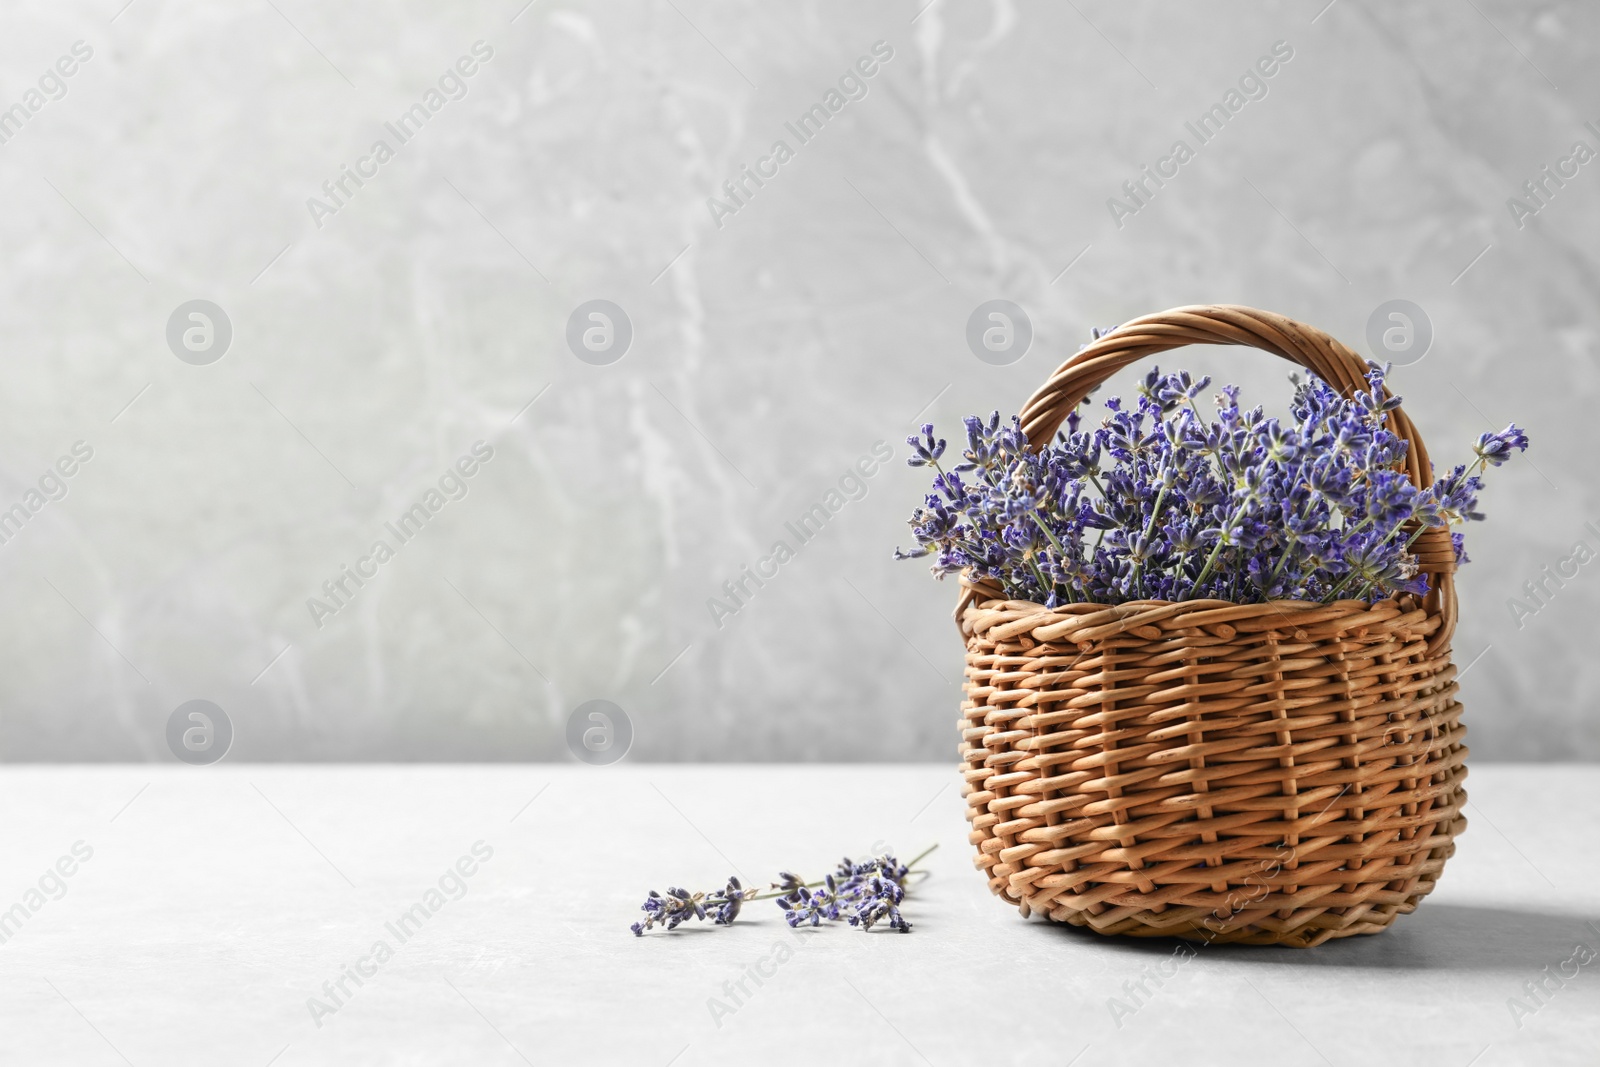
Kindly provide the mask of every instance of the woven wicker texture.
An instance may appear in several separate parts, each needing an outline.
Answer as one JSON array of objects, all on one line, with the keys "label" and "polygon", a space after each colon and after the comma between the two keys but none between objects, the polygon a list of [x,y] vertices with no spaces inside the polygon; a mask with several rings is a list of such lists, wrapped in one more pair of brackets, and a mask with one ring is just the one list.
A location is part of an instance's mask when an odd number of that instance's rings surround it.
[{"label": "woven wicker texture", "polygon": [[[956,616],[967,644],[962,756],[971,838],[993,891],[1023,910],[1104,933],[1310,947],[1332,938],[1379,932],[1431,891],[1464,825],[1466,748],[1449,645],[1456,613],[1449,534],[1428,531],[1414,545],[1433,590],[1425,600],[1407,596],[1377,602],[1235,604],[1214,600],[1066,606],[1053,611],[964,578]],[[1348,394],[1364,387],[1365,361],[1332,337],[1281,316],[1239,306],[1195,306],[1139,318],[1095,342],[1055,371],[1021,411],[1030,442],[1041,448],[1082,398],[1117,369],[1155,353],[1193,343],[1251,345],[1298,363]],[[1410,421],[1396,409],[1389,426],[1409,441],[1408,473],[1419,486],[1432,480],[1426,452]]]}]

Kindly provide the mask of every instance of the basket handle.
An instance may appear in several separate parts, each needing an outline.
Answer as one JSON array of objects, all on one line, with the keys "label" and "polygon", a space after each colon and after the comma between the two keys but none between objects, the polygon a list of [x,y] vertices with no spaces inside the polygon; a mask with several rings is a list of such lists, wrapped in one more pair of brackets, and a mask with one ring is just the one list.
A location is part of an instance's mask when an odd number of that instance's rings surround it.
[{"label": "basket handle", "polygon": [[[1366,360],[1327,333],[1280,315],[1240,305],[1196,305],[1177,308],[1137,318],[1100,337],[1057,368],[1021,410],[1022,427],[1036,452],[1052,440],[1063,421],[1094,388],[1125,366],[1164,351],[1192,344],[1241,345],[1260,349],[1297,364],[1318,375],[1348,398],[1366,389]],[[1431,575],[1427,607],[1441,616],[1441,625],[1429,642],[1429,652],[1436,653],[1448,643],[1456,623],[1457,607],[1454,585],[1455,555],[1448,528],[1437,527],[1426,529],[1412,546],[1421,570]],[[1420,489],[1432,484],[1432,469],[1424,443],[1411,420],[1398,407],[1387,415],[1389,430],[1407,442],[1406,469],[1411,482]]]}]

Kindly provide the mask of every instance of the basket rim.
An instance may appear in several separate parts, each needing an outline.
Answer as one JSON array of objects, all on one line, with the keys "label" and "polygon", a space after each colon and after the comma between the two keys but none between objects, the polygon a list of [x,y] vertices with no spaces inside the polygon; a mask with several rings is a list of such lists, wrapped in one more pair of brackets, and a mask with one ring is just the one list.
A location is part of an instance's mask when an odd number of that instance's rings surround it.
[{"label": "basket rim", "polygon": [[1292,600],[1242,602],[1214,599],[1183,601],[1149,600],[1129,601],[1114,605],[1079,603],[1050,608],[1031,600],[1006,597],[994,584],[960,575],[962,594],[954,614],[964,637],[972,638],[979,618],[990,616],[1007,631],[1030,634],[1035,640],[1081,643],[1125,633],[1153,638],[1164,631],[1199,628],[1257,631],[1282,630],[1303,640],[1308,628],[1337,630],[1388,625],[1398,630],[1434,633],[1443,622],[1442,615],[1413,593],[1394,594],[1376,601],[1342,600],[1327,602]]}]

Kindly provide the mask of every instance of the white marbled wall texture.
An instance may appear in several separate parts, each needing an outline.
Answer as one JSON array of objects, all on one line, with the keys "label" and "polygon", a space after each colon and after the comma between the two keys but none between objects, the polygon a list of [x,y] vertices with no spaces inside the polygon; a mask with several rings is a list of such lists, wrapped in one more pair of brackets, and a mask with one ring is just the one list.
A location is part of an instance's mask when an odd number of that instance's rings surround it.
[{"label": "white marbled wall texture", "polygon": [[[1600,309],[1600,8],[1576,2],[1119,4],[1098,0],[737,3],[715,0],[409,2],[16,0],[0,16],[0,511],[0,759],[170,761],[173,711],[193,699],[224,709],[234,760],[567,760],[573,709],[598,698],[623,709],[634,760],[953,760],[962,646],[950,616],[955,588],[890,557],[925,479],[905,466],[904,436],[926,417],[952,431],[968,411],[1012,410],[1097,327],[1189,302],[1241,302],[1303,318],[1369,352],[1368,324],[1387,301],[1411,301],[1412,343],[1395,334],[1393,381],[1439,461],[1463,458],[1477,433],[1517,420],[1534,438],[1526,460],[1494,473],[1463,574],[1456,650],[1476,760],[1600,758],[1599,550]],[[1287,398],[1286,365],[1245,349],[1203,349],[1174,362],[1236,382],[1269,406]],[[986,300],[1013,301],[1033,333],[1022,358],[980,360],[967,341],[968,317]],[[781,540],[793,550],[735,602],[724,591]],[[803,544],[787,526],[820,501],[837,509]]]}]

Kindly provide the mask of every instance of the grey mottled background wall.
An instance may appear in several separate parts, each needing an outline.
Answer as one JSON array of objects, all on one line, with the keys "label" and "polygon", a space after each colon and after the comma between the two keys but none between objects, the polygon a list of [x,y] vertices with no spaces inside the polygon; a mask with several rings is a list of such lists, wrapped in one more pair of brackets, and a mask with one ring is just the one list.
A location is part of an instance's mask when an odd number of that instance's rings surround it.
[{"label": "grey mottled background wall", "polygon": [[[1583,566],[1529,615],[1507,602],[1594,534],[1600,174],[1573,146],[1600,144],[1600,10],[1579,2],[1114,4],[1102,0],[752,4],[689,0],[317,4],[306,0],[33,2],[0,14],[0,167],[0,507],[23,506],[0,556],[0,756],[24,760],[169,760],[166,726],[175,707],[199,697],[227,710],[235,759],[565,759],[568,713],[593,697],[626,709],[636,759],[936,759],[952,757],[961,647],[949,615],[955,590],[888,558],[923,480],[903,467],[905,433],[925,417],[952,429],[969,410],[1011,410],[1097,326],[1187,302],[1245,302],[1306,319],[1363,348],[1373,310],[1395,298],[1421,306],[1435,335],[1425,358],[1407,354],[1394,379],[1440,461],[1461,457],[1478,431],[1516,419],[1534,435],[1532,458],[1495,476],[1464,575],[1458,649],[1476,758],[1598,758],[1600,563]],[[882,440],[895,456],[734,615],[708,605]],[[332,615],[307,605],[442,480],[438,512]],[[993,298],[1021,306],[1034,332],[1027,355],[1003,367],[980,361],[966,343],[968,315]],[[603,366],[579,360],[566,339],[573,310],[600,298],[623,308],[633,334],[624,357]],[[1270,401],[1286,394],[1282,363],[1229,349],[1184,359]],[[1203,144],[1186,127],[1221,102],[1276,44],[1293,55],[1239,94],[1226,125]],[[1139,203],[1122,190],[1183,139],[1194,154]],[[838,111],[804,144],[786,127],[835,88]],[[231,340],[182,314],[170,345],[167,322],[192,299],[221,308]],[[723,190],[747,165],[771,176],[734,203]],[[493,456],[458,483],[446,474],[479,441]],[[427,121],[403,140],[386,127],[421,102]],[[840,83],[881,41],[871,76]]]}]

